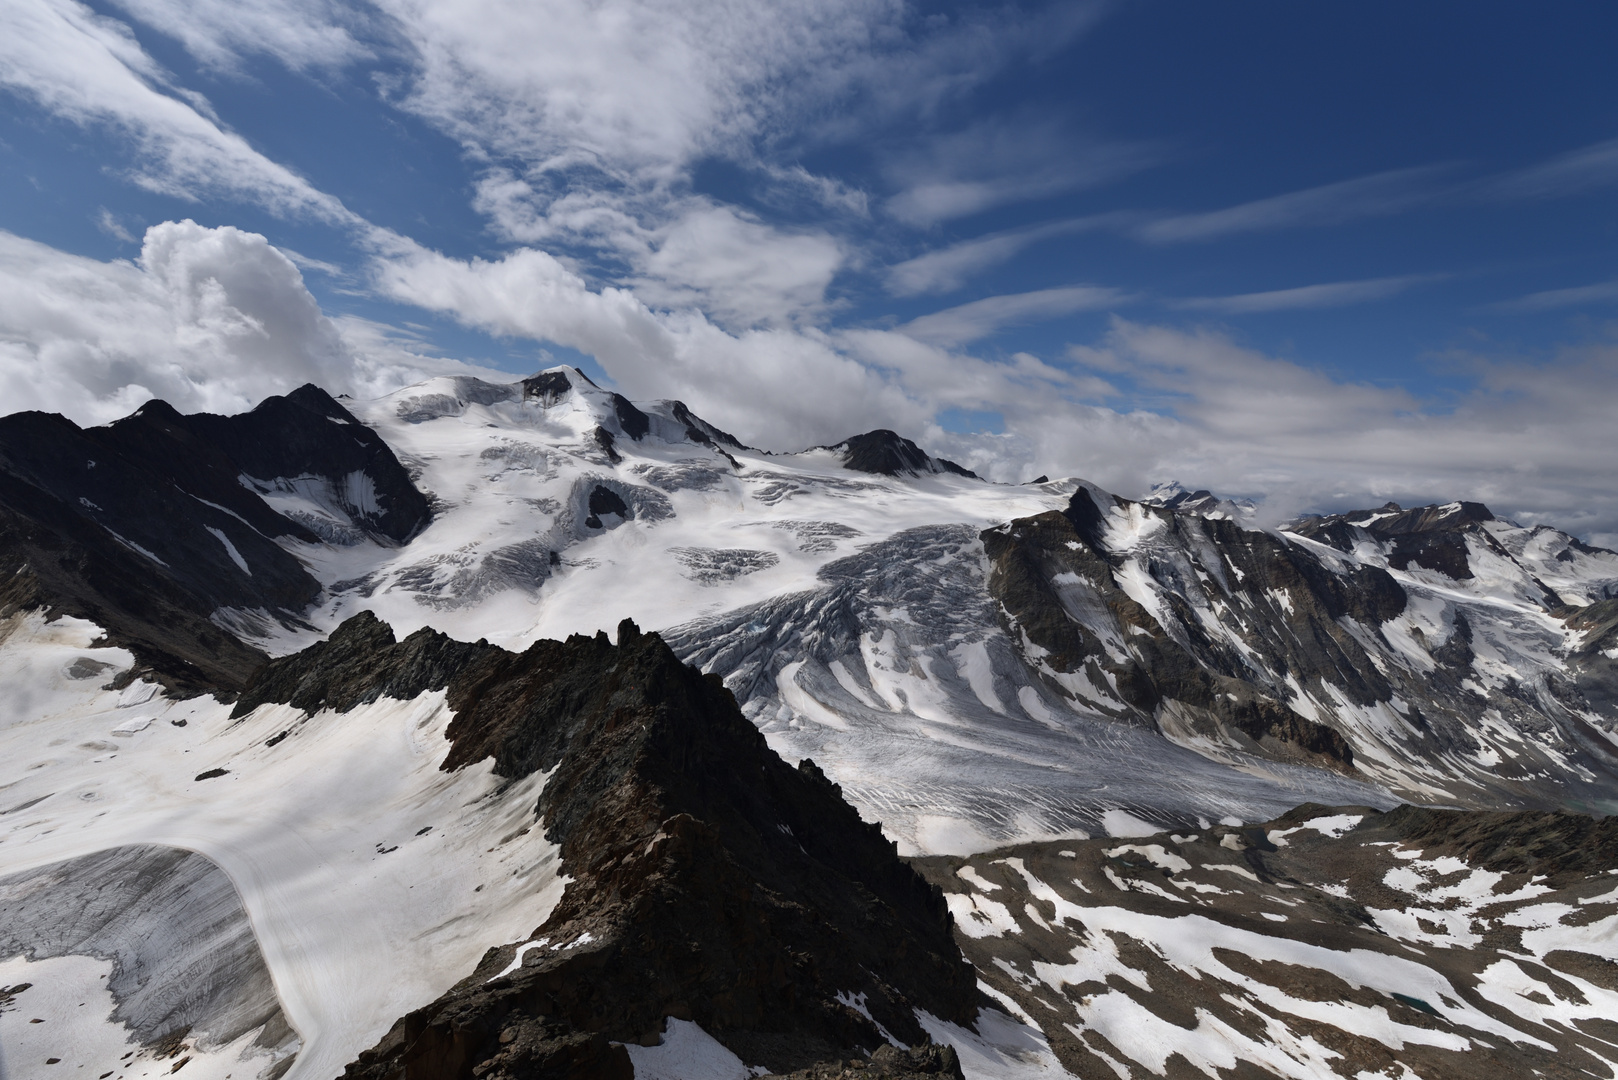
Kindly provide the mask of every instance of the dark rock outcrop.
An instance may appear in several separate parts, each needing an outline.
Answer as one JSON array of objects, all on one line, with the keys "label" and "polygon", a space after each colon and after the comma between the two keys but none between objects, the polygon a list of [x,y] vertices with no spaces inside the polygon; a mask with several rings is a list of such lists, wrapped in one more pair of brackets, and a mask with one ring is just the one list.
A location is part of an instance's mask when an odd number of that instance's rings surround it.
[{"label": "dark rock outcrop", "polygon": [[[1389,699],[1390,686],[1362,646],[1338,621],[1348,615],[1373,628],[1404,610],[1405,594],[1386,572],[1372,567],[1333,573],[1307,552],[1267,533],[1244,530],[1234,522],[1136,504],[1138,513],[1159,517],[1158,539],[1140,550],[1112,551],[1107,512],[1087,488],[1078,489],[1066,510],[1018,520],[981,534],[991,565],[989,584],[1010,633],[1041,651],[1040,661],[1060,673],[1088,672],[1094,685],[1116,687],[1122,714],[1162,720],[1167,703],[1180,721],[1210,729],[1273,756],[1296,757],[1346,770],[1353,766],[1353,749],[1340,733],[1289,708],[1288,675],[1302,683],[1326,681],[1361,704]],[[1129,566],[1182,587],[1169,595],[1168,610],[1153,613],[1133,599],[1117,578]],[[1184,593],[1221,606],[1221,617],[1250,645],[1245,651],[1210,632]],[[1218,551],[1230,568],[1199,569],[1198,557]],[[1273,672],[1257,668],[1254,656],[1274,663]]]},{"label": "dark rock outcrop", "polygon": [[0,418],[0,612],[36,609],[92,620],[138,658],[137,674],[150,673],[175,692],[235,692],[266,657],[212,621],[220,609],[254,612],[292,625],[320,592],[320,585],[276,539],[319,540],[306,524],[281,515],[242,478],[324,485],[355,528],[390,543],[405,540],[428,521],[427,503],[385,443],[324,392],[309,385],[239,416],[183,415],[157,400],[114,424],[85,430],[58,415],[25,411]]},{"label": "dark rock outcrop", "polygon": [[727,445],[735,449],[745,449],[744,445],[734,436],[697,416],[682,402],[677,400],[670,403],[670,411],[673,418],[685,426],[686,437],[694,442],[706,445],[717,444]]},{"label": "dark rock outcrop", "polygon": [[948,472],[974,479],[980,479],[976,474],[953,462],[931,456],[912,441],[886,429],[879,429],[852,437],[828,449],[841,452],[844,467],[851,470],[890,476],[931,474]]},{"label": "dark rock outcrop", "polygon": [[837,998],[861,994],[874,1021],[908,1043],[926,1042],[913,1009],[970,1024],[978,1011],[975,977],[958,955],[942,898],[901,862],[877,826],[864,823],[812,761],[789,767],[769,749],[719,680],[680,663],[659,638],[624,622],[616,646],[603,635],[539,642],[520,655],[423,630],[397,643],[386,626],[368,614],[349,620],[323,644],[269,664],[240,697],[238,713],[266,701],[340,710],[384,695],[404,697],[443,688],[454,711],[446,771],[491,758],[499,776],[549,773],[536,810],[548,838],[559,845],[571,884],[535,936],[572,947],[528,951],[519,969],[495,978],[516,956],[517,945],[492,948],[474,972],[439,1000],[406,1016],[346,1073],[354,1079],[406,1075],[505,1077],[627,1075],[627,1059],[610,1042],[655,1042],[668,1016],[696,1021],[749,1062],[783,1071],[860,1055],[885,1042],[872,1021]]},{"label": "dark rock outcrop", "polygon": [[[247,476],[260,481],[311,476],[327,481],[356,525],[375,535],[402,544],[432,519],[428,503],[384,440],[317,385],[307,384],[284,396],[272,396],[249,412],[233,416],[198,414],[184,418],[186,425],[202,439],[220,448]],[[346,488],[368,484],[371,489],[350,498]]]},{"label": "dark rock outcrop", "polygon": [[[1465,501],[1407,509],[1391,502],[1377,509],[1302,519],[1287,526],[1291,531],[1351,553],[1356,544],[1368,538],[1388,545],[1388,565],[1401,571],[1415,567],[1438,572],[1457,582],[1473,579],[1469,543],[1511,562],[1512,556],[1483,525],[1496,519],[1484,504]],[[1561,608],[1565,602],[1555,591],[1536,579],[1535,583],[1542,592],[1541,601],[1547,608]]]}]

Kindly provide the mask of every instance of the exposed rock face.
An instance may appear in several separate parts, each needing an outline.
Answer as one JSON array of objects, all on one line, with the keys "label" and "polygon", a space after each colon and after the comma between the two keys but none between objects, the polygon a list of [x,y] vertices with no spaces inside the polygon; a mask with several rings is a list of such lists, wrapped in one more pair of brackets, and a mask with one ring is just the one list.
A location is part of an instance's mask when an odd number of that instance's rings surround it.
[{"label": "exposed rock face", "polygon": [[[982,535],[992,568],[988,587],[1033,666],[1046,668],[1059,684],[1065,676],[1117,689],[1121,715],[1148,718],[1164,715],[1197,731],[1285,756],[1307,756],[1343,769],[1353,768],[1353,750],[1341,733],[1289,709],[1286,677],[1305,684],[1328,681],[1363,705],[1387,699],[1390,687],[1359,641],[1337,622],[1348,615],[1373,628],[1404,610],[1405,594],[1384,570],[1362,567],[1344,576],[1330,571],[1313,555],[1268,534],[1244,530],[1229,521],[1128,504],[1144,532],[1158,539],[1146,558],[1111,532],[1111,524],[1090,489],[1080,488],[1065,511],[1017,521]],[[1143,572],[1181,587],[1155,612],[1131,595],[1119,578]],[[1197,609],[1210,610],[1229,634],[1212,633]]]},{"label": "exposed rock face", "polygon": [[455,716],[445,770],[492,758],[500,776],[549,773],[536,812],[572,880],[559,905],[529,943],[492,948],[476,971],[443,998],[401,1019],[387,1037],[348,1070],[351,1077],[433,1076],[627,1075],[628,1059],[610,1041],[654,1041],[667,1016],[696,1021],[748,1062],[782,1070],[842,1058],[885,1042],[871,1021],[836,998],[862,994],[873,1020],[907,1043],[926,1042],[912,1010],[970,1024],[979,1005],[974,976],[950,940],[950,919],[940,897],[899,860],[878,827],[864,823],[811,761],[792,769],[771,752],[718,680],[681,664],[659,638],[623,624],[616,647],[603,636],[539,642],[520,655],[422,630],[399,643],[375,617],[357,616],[328,641],[269,665],[237,703],[241,713],[269,700],[313,710],[446,687]]},{"label": "exposed rock face", "polygon": [[[1564,782],[1539,784],[1564,754],[1578,757],[1598,806],[1618,775],[1613,742],[1590,728],[1591,720],[1612,729],[1613,663],[1598,642],[1611,630],[1601,603],[1576,614],[1556,588],[1585,601],[1618,559],[1596,549],[1543,551],[1555,538],[1498,521],[1482,506],[1465,502],[1404,512],[1398,508],[1303,522],[1292,535],[1241,528],[1233,519],[1132,502],[1081,486],[1064,512],[1017,520],[982,535],[991,566],[988,587],[1027,663],[1052,683],[1123,720],[1153,724],[1180,743],[1361,770],[1406,796],[1460,799],[1446,772],[1519,806],[1570,805]],[[1557,634],[1495,597],[1500,592],[1551,617],[1573,617],[1588,630],[1562,673],[1554,656]],[[1572,564],[1552,588],[1535,568]],[[1485,732],[1508,740],[1509,751],[1480,740]]]},{"label": "exposed rock face", "polygon": [[686,437],[696,444],[723,444],[735,449],[744,449],[743,444],[734,436],[697,416],[683,402],[675,400],[667,403],[670,417],[684,425]]},{"label": "exposed rock face", "polygon": [[327,393],[311,383],[283,397],[270,397],[250,412],[230,417],[201,414],[185,418],[186,425],[202,439],[219,447],[245,475],[269,485],[278,479],[317,478],[326,482],[340,506],[360,529],[397,543],[406,542],[432,518],[427,501],[382,438],[359,421]]},{"label": "exposed rock face", "polygon": [[323,521],[285,509],[324,498],[330,503],[332,527],[393,542],[405,540],[427,520],[426,502],[383,441],[318,388],[307,386],[238,417],[182,416],[160,400],[107,427],[81,429],[58,415],[18,412],[0,421],[0,611],[40,608],[93,620],[169,687],[188,694],[210,688],[233,693],[265,657],[214,623],[220,610],[256,613],[294,624],[322,587],[277,539],[318,542]]},{"label": "exposed rock face", "polygon": [[830,448],[842,452],[844,467],[856,471],[893,476],[948,472],[976,479],[976,474],[946,459],[934,458],[912,441],[886,429],[879,429],[852,437]]},{"label": "exposed rock face", "polygon": [[1420,1076],[1427,1078],[1608,1075],[1617,1060],[1618,963],[1606,929],[1618,920],[1618,819],[1541,813],[1519,814],[1305,805],[1268,825],[1212,828],[1156,836],[1022,845],[966,859],[934,858],[914,861],[923,874],[946,890],[964,950],[993,990],[1012,999],[1043,1028],[1063,1064],[1077,1076]]}]

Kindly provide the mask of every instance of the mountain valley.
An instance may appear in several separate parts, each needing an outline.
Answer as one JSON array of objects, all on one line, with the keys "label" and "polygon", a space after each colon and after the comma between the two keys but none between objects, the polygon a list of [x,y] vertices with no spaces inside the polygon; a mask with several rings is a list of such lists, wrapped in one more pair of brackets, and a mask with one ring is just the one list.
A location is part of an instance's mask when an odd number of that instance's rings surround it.
[{"label": "mountain valley", "polygon": [[507,384],[444,376],[365,403],[306,386],[239,416],[182,415],[159,401],[101,429],[34,412],[0,417],[0,1050],[8,1077],[82,1065],[89,1075],[304,1078],[841,1075],[1008,1077],[1613,1075],[1618,1063],[1618,839],[1618,556],[1549,527],[1524,528],[1472,502],[1366,510],[1260,527],[1253,506],[1179,488],[1127,500],[1077,478],[995,485],[887,430],[788,455],[751,449],[675,401],[631,402],[568,367]]}]

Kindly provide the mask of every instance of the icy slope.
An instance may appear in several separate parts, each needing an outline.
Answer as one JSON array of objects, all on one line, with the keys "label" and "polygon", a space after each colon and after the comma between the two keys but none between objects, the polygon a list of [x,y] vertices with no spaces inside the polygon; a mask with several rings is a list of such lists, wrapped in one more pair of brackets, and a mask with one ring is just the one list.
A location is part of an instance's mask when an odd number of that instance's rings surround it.
[{"label": "icy slope", "polygon": [[403,549],[296,547],[333,594],[310,618],[327,627],[359,610],[372,610],[404,633],[429,624],[468,641],[480,637],[515,648],[542,637],[610,629],[626,616],[659,628],[813,586],[820,567],[866,543],[918,525],[959,522],[980,528],[1060,503],[1061,486],[1009,488],[950,473],[892,477],[844,468],[841,450],[829,448],[779,457],[744,448],[673,401],[638,406],[595,386],[573,369],[557,368],[521,383],[500,386],[460,377],[432,380],[356,409],[391,446],[438,507],[432,524]]},{"label": "icy slope", "polygon": [[[328,1080],[404,1012],[448,987],[493,944],[519,939],[544,919],[562,892],[555,847],[528,830],[541,776],[514,785],[500,781],[486,764],[444,774],[448,712],[439,693],[404,702],[386,699],[340,716],[268,705],[239,720],[211,697],[174,702],[139,681],[121,693],[96,688],[131,665],[127,651],[92,647],[100,630],[83,622],[18,614],[6,621],[0,652],[0,825],[0,870],[8,879],[70,860],[135,846],[197,853],[228,875],[247,914],[297,1047],[289,1076]],[[272,1054],[246,1037],[224,1044],[199,1024],[187,1052],[196,1060],[219,1057],[218,1074],[250,1075],[273,1066]],[[117,977],[109,983],[120,1012],[101,1016],[114,1033],[97,1044],[117,1050],[88,1076],[116,1067],[125,1051],[138,1051]],[[54,981],[45,963],[3,958],[7,981],[36,983],[17,998],[23,1008]],[[167,1074],[175,1061],[142,1059]],[[38,1074],[12,1061],[16,1076]]]}]

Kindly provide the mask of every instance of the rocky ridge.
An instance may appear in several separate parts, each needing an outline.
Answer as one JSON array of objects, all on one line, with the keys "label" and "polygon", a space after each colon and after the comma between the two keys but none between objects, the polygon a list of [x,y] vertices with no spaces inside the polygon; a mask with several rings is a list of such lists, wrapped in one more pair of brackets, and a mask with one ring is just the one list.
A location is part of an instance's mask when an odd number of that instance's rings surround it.
[{"label": "rocky ridge", "polygon": [[628,1060],[614,1043],[656,1044],[667,1017],[696,1022],[747,1062],[783,1072],[872,1050],[890,1041],[926,1043],[914,1010],[966,1025],[980,1004],[974,978],[950,939],[950,920],[940,897],[899,861],[878,827],[864,823],[811,761],[792,769],[773,754],[718,681],[682,665],[659,639],[625,622],[615,646],[604,635],[538,642],[520,655],[422,630],[399,642],[375,617],[357,616],[316,646],[268,665],[240,696],[238,716],[277,701],[311,712],[444,689],[454,714],[445,771],[492,757],[497,773],[513,780],[544,772],[535,825],[559,846],[570,881],[558,906],[526,941],[496,948],[445,997],[406,1016],[346,1074],[355,1078],[426,1072],[436,1076],[627,1075]]}]

